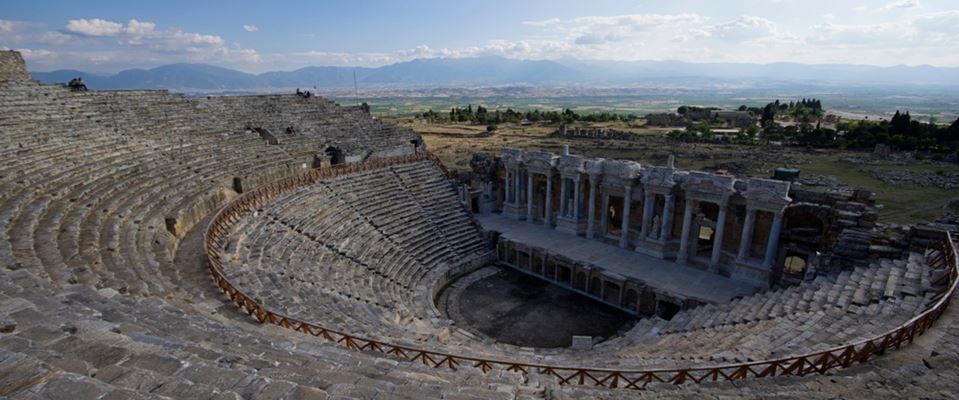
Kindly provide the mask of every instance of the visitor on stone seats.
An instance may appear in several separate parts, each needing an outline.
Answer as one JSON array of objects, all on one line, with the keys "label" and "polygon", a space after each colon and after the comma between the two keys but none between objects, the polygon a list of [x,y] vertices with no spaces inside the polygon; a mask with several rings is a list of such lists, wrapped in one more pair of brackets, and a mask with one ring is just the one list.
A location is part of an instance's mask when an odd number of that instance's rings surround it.
[{"label": "visitor on stone seats", "polygon": [[82,81],[82,77],[76,77],[78,78],[71,79],[68,84],[68,87],[75,91],[87,91],[87,87],[86,86]]}]

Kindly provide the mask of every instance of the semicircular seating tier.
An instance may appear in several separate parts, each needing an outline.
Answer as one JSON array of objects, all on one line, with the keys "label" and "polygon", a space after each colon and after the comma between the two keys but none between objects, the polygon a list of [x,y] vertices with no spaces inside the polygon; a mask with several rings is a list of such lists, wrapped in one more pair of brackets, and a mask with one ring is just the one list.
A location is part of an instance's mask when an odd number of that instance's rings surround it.
[{"label": "semicircular seating tier", "polygon": [[925,254],[913,253],[906,260],[884,260],[832,276],[821,276],[814,281],[738,299],[729,304],[709,305],[680,312],[669,321],[655,317],[644,319],[625,334],[600,344],[590,352],[561,349],[521,348],[503,344],[493,345],[441,320],[432,302],[434,290],[451,271],[465,270],[488,250],[440,169],[430,161],[422,160],[329,177],[287,192],[237,217],[219,247],[224,273],[234,286],[273,312],[332,329],[403,345],[429,346],[434,351],[515,359],[517,354],[526,354],[528,362],[578,363],[593,366],[615,366],[621,368],[678,368],[766,359],[824,350],[886,333],[926,310],[948,286],[933,278],[942,271],[929,269]]},{"label": "semicircular seating tier", "polygon": [[287,193],[242,216],[230,229],[229,240],[222,243],[221,256],[225,261],[224,272],[233,284],[275,312],[358,334],[387,338],[411,337],[419,332],[425,341],[437,331],[428,328],[430,321],[440,317],[433,305],[433,290],[447,274],[489,259],[491,252],[472,217],[458,201],[453,186],[438,166],[430,160],[414,162],[320,180]]}]

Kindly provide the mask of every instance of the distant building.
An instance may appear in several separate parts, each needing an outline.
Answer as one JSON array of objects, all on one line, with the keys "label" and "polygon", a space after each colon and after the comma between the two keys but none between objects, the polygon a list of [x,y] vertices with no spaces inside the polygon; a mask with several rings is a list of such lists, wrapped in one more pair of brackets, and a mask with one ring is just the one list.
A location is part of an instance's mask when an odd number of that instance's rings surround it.
[{"label": "distant building", "polygon": [[718,119],[724,121],[728,126],[738,128],[746,128],[755,125],[755,120],[751,113],[747,111],[734,111],[718,110],[711,113],[710,119]]},{"label": "distant building", "polygon": [[647,114],[645,118],[647,126],[670,127],[683,126],[685,122],[685,119],[679,115],[671,113],[659,113],[655,114]]}]

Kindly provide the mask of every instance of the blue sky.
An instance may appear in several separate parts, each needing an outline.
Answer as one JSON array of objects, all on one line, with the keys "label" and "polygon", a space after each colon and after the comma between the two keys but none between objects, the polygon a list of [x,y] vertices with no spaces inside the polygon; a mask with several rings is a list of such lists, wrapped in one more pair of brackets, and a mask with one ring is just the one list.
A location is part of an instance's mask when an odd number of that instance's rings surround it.
[{"label": "blue sky", "polygon": [[697,62],[781,62],[959,66],[959,2],[943,0],[822,0],[711,1],[518,1],[446,2],[436,1],[262,2],[190,1],[139,2],[123,1],[24,1],[4,5],[0,15],[0,48],[21,49],[33,71],[69,68],[109,73],[128,68],[146,68],[174,62],[202,62],[253,72],[294,69],[309,65],[382,65],[416,58],[494,55],[522,59],[678,60]]}]

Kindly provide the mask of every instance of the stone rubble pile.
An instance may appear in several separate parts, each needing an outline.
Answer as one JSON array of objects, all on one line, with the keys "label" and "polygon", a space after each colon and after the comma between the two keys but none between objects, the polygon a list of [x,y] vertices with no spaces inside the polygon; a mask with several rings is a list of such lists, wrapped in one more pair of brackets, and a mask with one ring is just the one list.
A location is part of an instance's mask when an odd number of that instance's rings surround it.
[{"label": "stone rubble pile", "polygon": [[959,188],[959,173],[941,173],[925,171],[892,170],[872,169],[861,170],[867,173],[875,178],[887,183],[897,185],[907,185],[914,186],[935,187],[945,189],[952,189]]}]

